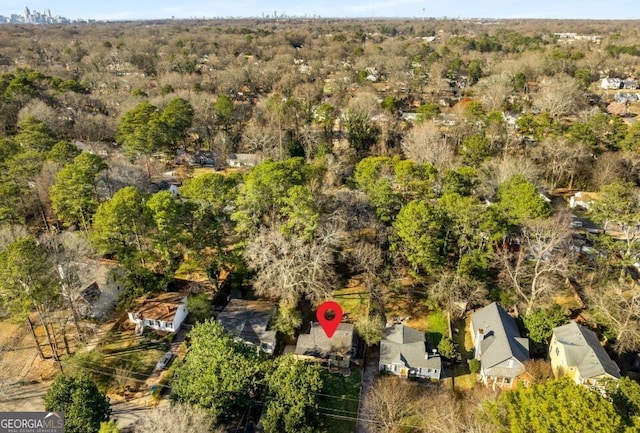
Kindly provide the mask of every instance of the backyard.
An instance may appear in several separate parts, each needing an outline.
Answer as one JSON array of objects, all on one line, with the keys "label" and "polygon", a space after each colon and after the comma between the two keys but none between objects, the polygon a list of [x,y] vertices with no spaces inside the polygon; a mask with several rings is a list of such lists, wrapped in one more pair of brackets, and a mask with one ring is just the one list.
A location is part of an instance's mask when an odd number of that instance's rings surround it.
[{"label": "backyard", "polygon": [[346,377],[340,374],[329,373],[328,371],[324,370],[324,388],[320,394],[318,399],[319,409],[323,430],[328,433],[354,433],[356,429],[356,420],[358,417],[358,413],[362,373],[361,368],[352,368],[350,376]]}]

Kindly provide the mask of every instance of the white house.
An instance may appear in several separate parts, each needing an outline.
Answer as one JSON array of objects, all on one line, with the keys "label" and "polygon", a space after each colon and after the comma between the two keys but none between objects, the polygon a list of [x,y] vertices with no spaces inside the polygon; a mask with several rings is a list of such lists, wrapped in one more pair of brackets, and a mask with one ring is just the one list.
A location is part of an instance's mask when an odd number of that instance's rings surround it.
[{"label": "white house", "polygon": [[385,329],[385,336],[380,343],[380,351],[379,370],[406,378],[410,377],[439,380],[442,372],[442,364],[441,357],[434,351],[427,351],[427,344],[424,332],[399,324]]},{"label": "white house", "polygon": [[602,79],[601,86],[602,89],[620,89],[622,85],[622,80],[615,78],[606,77]]},{"label": "white house", "polygon": [[579,191],[572,195],[569,199],[569,207],[572,209],[579,207],[584,209],[589,210],[595,201],[597,201],[601,198],[597,192],[593,192]]},{"label": "white house", "polygon": [[515,321],[501,306],[495,302],[475,312],[471,316],[470,329],[473,342],[475,359],[480,360],[480,380],[487,386],[510,389],[516,387],[520,380],[526,381],[525,375],[526,371],[524,364],[529,358],[529,342],[527,338],[522,338]]},{"label": "white house", "polygon": [[177,332],[188,314],[187,305],[187,296],[181,293],[172,292],[161,294],[152,298],[142,298],[136,304],[128,313],[129,320],[136,324],[136,334],[141,334],[145,327],[160,331]]},{"label": "white house", "polygon": [[263,159],[261,155],[255,154],[238,153],[236,154],[231,154],[227,159],[227,164],[231,167],[253,167],[259,164]]}]

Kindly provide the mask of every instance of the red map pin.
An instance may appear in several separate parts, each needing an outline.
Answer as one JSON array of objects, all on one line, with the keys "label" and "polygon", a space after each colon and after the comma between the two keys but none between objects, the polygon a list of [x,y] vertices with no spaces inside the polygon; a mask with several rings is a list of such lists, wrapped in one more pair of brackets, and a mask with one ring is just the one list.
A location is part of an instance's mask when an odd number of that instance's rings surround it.
[{"label": "red map pin", "polygon": [[[339,304],[333,301],[326,301],[318,307],[316,315],[318,322],[319,322],[328,338],[332,338],[339,325],[341,322],[343,316],[343,312]],[[329,313],[330,318],[327,318],[327,313]]]}]

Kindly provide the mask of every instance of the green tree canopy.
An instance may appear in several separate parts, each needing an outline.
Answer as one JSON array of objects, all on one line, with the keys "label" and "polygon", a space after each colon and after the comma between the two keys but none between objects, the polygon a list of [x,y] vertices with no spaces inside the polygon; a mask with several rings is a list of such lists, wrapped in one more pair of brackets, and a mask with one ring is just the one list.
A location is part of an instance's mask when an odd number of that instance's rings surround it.
[{"label": "green tree canopy", "polygon": [[430,164],[416,164],[412,161],[380,156],[381,157],[368,157],[361,160],[356,166],[354,178],[359,189],[366,193],[375,209],[377,215],[381,221],[388,223],[394,220],[401,207],[402,203],[413,199],[430,197],[434,195],[433,186],[436,181],[437,170]]},{"label": "green tree canopy", "polygon": [[173,150],[182,142],[186,139],[187,131],[192,125],[194,114],[194,110],[188,101],[182,98],[175,98],[170,101],[164,109],[160,117],[160,121],[166,130],[166,133],[170,142],[170,146]]},{"label": "green tree canopy", "polygon": [[636,381],[628,377],[624,377],[617,381],[612,381],[608,384],[607,391],[616,410],[629,422],[634,422],[638,425],[640,425],[640,384]]},{"label": "green tree canopy", "polygon": [[266,413],[263,422],[265,433],[311,433],[317,431],[318,414],[317,393],[321,391],[323,386],[321,375],[321,369],[318,364],[297,361],[290,355],[276,359],[275,368],[266,378],[269,385]]},{"label": "green tree canopy", "polygon": [[553,329],[566,323],[568,319],[561,307],[557,304],[553,304],[551,307],[543,309],[537,309],[524,316],[524,322],[525,326],[528,331],[528,335],[530,340],[536,343],[548,343],[550,340],[552,335]]},{"label": "green tree canopy", "polygon": [[98,251],[103,254],[118,254],[124,260],[133,256],[143,254],[145,250],[145,238],[148,232],[150,221],[149,212],[144,202],[145,197],[136,187],[125,187],[116,192],[111,199],[101,204],[94,215],[93,228],[91,239]]},{"label": "green tree canopy", "polygon": [[437,208],[428,202],[420,200],[412,200],[401,209],[393,225],[400,242],[395,244],[395,249],[400,251],[415,270],[430,273],[434,272],[441,267],[443,261],[442,250],[444,244],[443,237],[443,216]]},{"label": "green tree canopy", "polygon": [[208,212],[217,215],[221,214],[224,208],[232,204],[235,200],[237,193],[237,187],[239,180],[236,176],[225,176],[214,172],[205,174],[186,179],[180,188],[180,196],[194,202],[204,212]]},{"label": "green tree canopy", "polygon": [[213,416],[222,421],[232,419],[243,411],[249,404],[249,393],[253,385],[263,377],[261,356],[254,349],[235,341],[233,337],[225,333],[221,325],[213,320],[195,325],[190,333],[191,345],[185,362],[177,368],[172,383],[172,399],[209,410]]},{"label": "green tree canopy", "polygon": [[485,274],[492,260],[493,242],[502,238],[506,231],[504,222],[500,219],[500,215],[491,208],[487,208],[474,196],[462,196],[456,193],[446,193],[440,199],[438,204],[445,216],[446,222],[444,229],[446,233],[446,249],[451,252],[450,257],[453,261],[452,266],[459,274],[468,276]]},{"label": "green tree canopy", "polygon": [[551,214],[551,207],[538,192],[535,185],[526,180],[524,176],[520,175],[516,175],[499,185],[497,192],[497,207],[505,216],[510,223],[518,225],[527,220],[539,218],[548,218]]},{"label": "green tree canopy", "polygon": [[364,110],[355,107],[348,110],[345,114],[345,120],[347,135],[350,144],[356,151],[361,152],[368,150],[377,140],[380,133],[380,130],[376,123],[370,118]]},{"label": "green tree canopy", "polygon": [[11,312],[24,318],[27,313],[35,308],[40,312],[40,308],[50,304],[58,297],[58,281],[52,260],[45,247],[37,242],[31,235],[19,239],[9,244],[5,249],[0,252],[0,297],[4,306]]},{"label": "green tree canopy", "polygon": [[602,187],[600,191],[600,199],[594,202],[591,211],[592,219],[603,226],[605,232],[612,231],[622,235],[601,237],[598,241],[599,247],[609,250],[612,256],[621,258],[619,265],[621,269],[621,277],[625,273],[624,267],[633,265],[640,250],[640,227],[638,223],[640,219],[640,190],[632,183],[617,180]]},{"label": "green tree canopy", "polygon": [[63,412],[65,420],[65,432],[74,433],[96,433],[101,427],[101,423],[108,421],[111,412],[109,400],[86,375],[70,376],[59,374],[44,398],[45,410],[55,412]]},{"label": "green tree canopy", "polygon": [[24,150],[35,150],[41,152],[50,151],[57,141],[51,129],[43,122],[34,117],[28,116],[18,123],[18,133],[14,138],[15,142]]},{"label": "green tree canopy", "polygon": [[161,113],[159,109],[145,100],[137,105],[134,109],[125,113],[119,125],[116,140],[124,149],[127,154],[134,156],[139,154],[150,155],[154,152],[169,146],[169,139],[166,128],[161,119]]},{"label": "green tree canopy", "polygon": [[216,121],[223,129],[228,129],[233,117],[235,109],[233,102],[227,95],[223,94],[216,99],[216,101],[213,106],[213,109]]},{"label": "green tree canopy", "polygon": [[549,381],[544,384],[534,385],[528,388],[523,387],[500,394],[495,401],[485,403],[489,417],[494,424],[498,432],[525,433],[546,433],[550,432],[567,433],[583,432],[620,433],[624,431],[622,419],[615,411],[613,405],[599,394],[590,390],[567,379]]},{"label": "green tree canopy", "polygon": [[64,165],[72,162],[74,158],[78,156],[81,152],[77,146],[67,141],[58,141],[47,154],[47,159],[51,160],[60,164]]},{"label": "green tree canopy", "polygon": [[[307,199],[293,207],[290,196],[290,189],[295,186],[306,186],[310,180],[317,176],[316,170],[301,158],[292,158],[280,161],[266,160],[252,169],[245,179],[244,183],[240,188],[236,203],[238,209],[231,217],[237,224],[236,230],[240,233],[255,234],[260,227],[278,222],[281,218],[288,219],[289,213],[285,207],[300,215],[307,213],[308,215],[316,213],[315,204],[313,208],[302,209],[303,206],[313,204]],[[296,189],[291,194],[301,194],[304,190]]]},{"label": "green tree canopy", "polygon": [[56,174],[56,182],[50,189],[50,195],[51,203],[57,218],[68,224],[81,224],[86,229],[99,205],[99,200],[97,188],[97,182],[99,173],[108,167],[100,156],[84,152],[74,158],[73,162],[68,164]]}]

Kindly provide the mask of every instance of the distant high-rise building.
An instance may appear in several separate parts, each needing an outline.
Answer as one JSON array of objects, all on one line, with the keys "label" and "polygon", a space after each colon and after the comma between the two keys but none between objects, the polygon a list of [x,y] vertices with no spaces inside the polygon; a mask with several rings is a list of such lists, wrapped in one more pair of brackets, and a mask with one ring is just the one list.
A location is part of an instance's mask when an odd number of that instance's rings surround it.
[{"label": "distant high-rise building", "polygon": [[27,7],[25,7],[25,20],[26,22],[30,22],[31,18],[31,14],[29,8]]},{"label": "distant high-rise building", "polygon": [[44,16],[45,14],[50,21],[52,17],[51,12],[49,8],[48,8],[44,10]]}]

